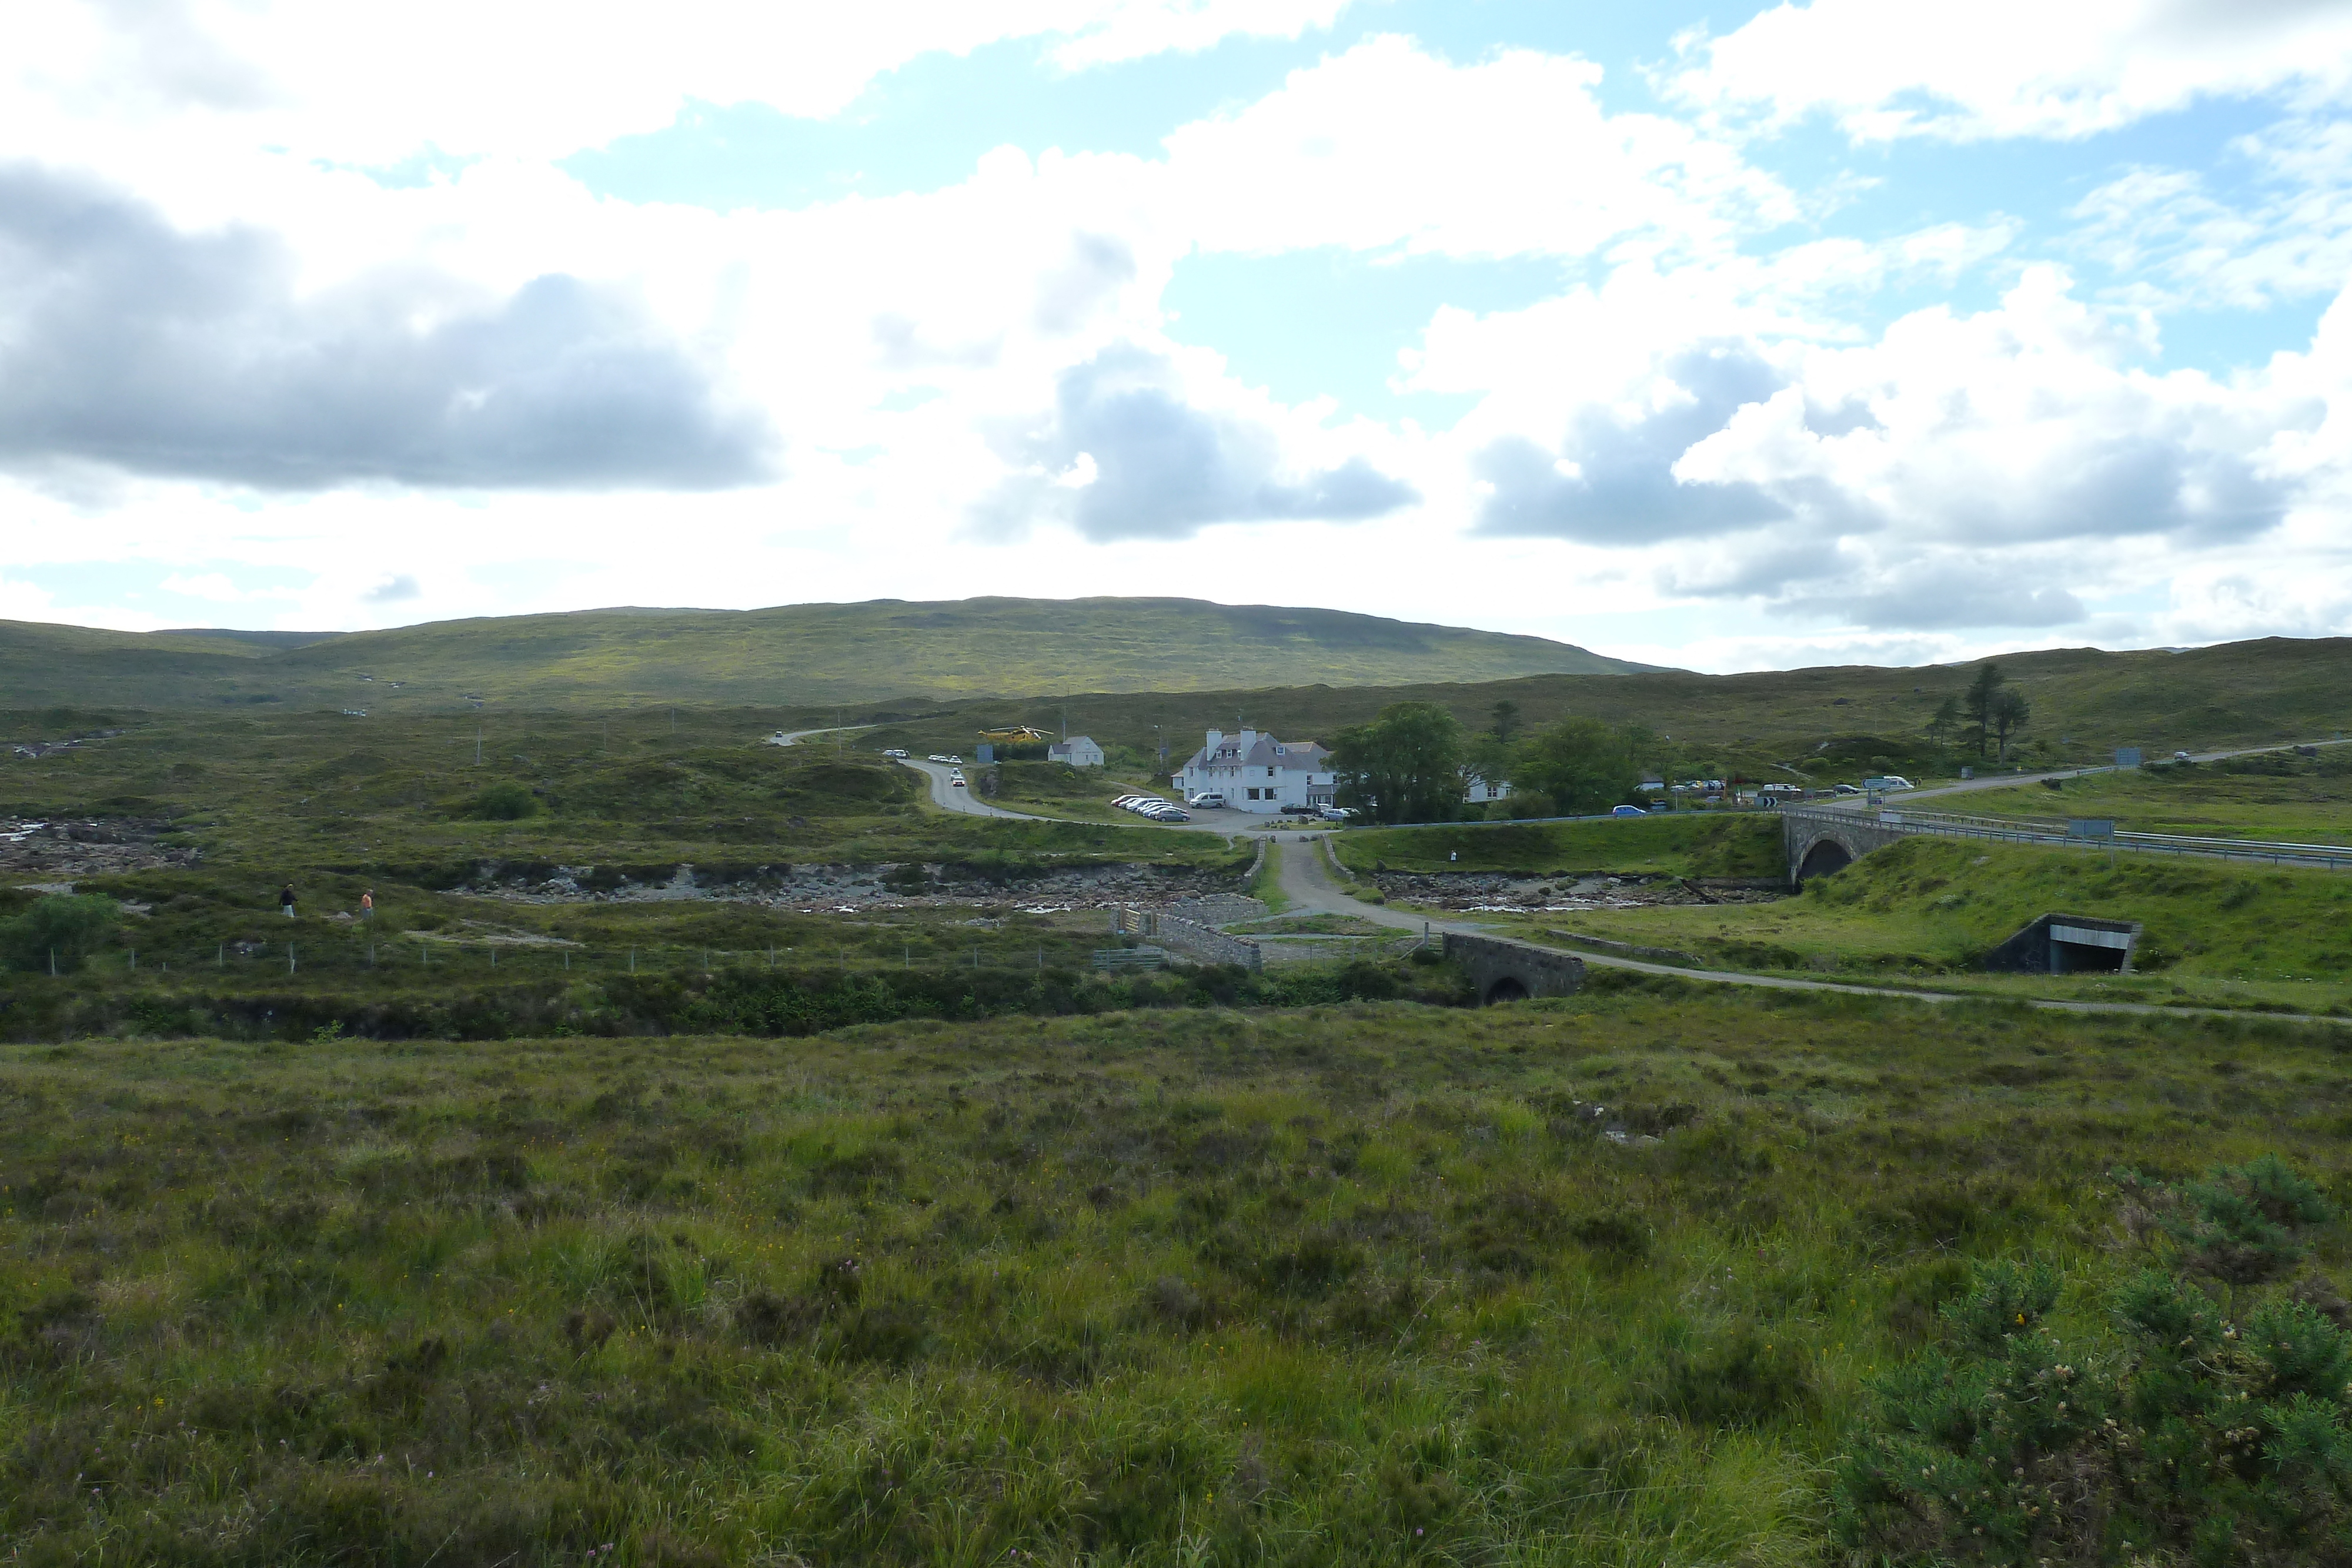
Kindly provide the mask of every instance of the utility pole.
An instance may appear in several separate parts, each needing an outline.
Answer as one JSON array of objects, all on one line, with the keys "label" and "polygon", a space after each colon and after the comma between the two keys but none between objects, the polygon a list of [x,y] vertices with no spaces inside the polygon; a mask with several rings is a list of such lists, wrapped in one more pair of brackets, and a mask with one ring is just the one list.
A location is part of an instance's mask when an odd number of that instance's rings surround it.
[{"label": "utility pole", "polygon": [[483,757],[483,741],[484,728],[481,721],[478,720],[477,753],[475,764],[478,768],[482,764]]}]

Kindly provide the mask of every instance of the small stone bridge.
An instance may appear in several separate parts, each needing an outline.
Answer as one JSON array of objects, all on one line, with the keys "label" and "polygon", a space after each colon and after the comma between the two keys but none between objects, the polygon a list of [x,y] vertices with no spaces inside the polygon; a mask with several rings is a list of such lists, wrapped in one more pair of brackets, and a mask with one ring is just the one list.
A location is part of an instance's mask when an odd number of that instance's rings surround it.
[{"label": "small stone bridge", "polygon": [[1885,826],[1856,812],[1784,808],[1780,809],[1789,885],[1798,887],[1809,879],[1837,872],[1870,851],[1894,843],[1906,834],[1899,826]]},{"label": "small stone bridge", "polygon": [[1569,996],[1581,987],[1585,966],[1580,958],[1559,951],[1513,940],[1449,932],[1444,936],[1444,956],[1461,965],[1475,984],[1482,1005],[1535,998]]}]

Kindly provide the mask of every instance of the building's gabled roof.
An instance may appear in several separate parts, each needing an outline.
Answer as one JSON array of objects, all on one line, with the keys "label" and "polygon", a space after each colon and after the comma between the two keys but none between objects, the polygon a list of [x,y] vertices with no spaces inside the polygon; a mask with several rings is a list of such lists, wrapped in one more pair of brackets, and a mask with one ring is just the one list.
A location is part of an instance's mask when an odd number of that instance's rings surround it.
[{"label": "building's gabled roof", "polygon": [[1313,741],[1283,743],[1269,735],[1252,733],[1245,749],[1241,735],[1222,735],[1214,746],[1205,745],[1184,764],[1187,769],[1214,767],[1274,767],[1287,771],[1319,771],[1327,769],[1329,751]]}]

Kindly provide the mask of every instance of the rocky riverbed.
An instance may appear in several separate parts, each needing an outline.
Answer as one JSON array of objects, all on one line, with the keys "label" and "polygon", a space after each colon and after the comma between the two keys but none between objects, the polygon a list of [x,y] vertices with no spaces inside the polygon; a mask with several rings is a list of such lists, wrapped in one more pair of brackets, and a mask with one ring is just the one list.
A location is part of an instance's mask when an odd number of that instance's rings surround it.
[{"label": "rocky riverbed", "polygon": [[719,900],[809,913],[852,913],[884,909],[1004,905],[1038,909],[1090,909],[1119,904],[1158,904],[1234,891],[1232,874],[1148,865],[1120,864],[1072,869],[1007,880],[976,876],[952,865],[910,864],[803,864],[711,867],[681,864],[671,868],[573,866],[512,872],[490,866],[462,892],[514,902],[545,904]]},{"label": "rocky riverbed", "polygon": [[1507,873],[1374,872],[1367,876],[1389,900],[1459,912],[1584,911],[1672,904],[1763,903],[1787,895],[1778,883],[1727,879],[1688,879],[1665,876],[1590,876],[1579,878],[1550,878]]},{"label": "rocky riverbed", "polygon": [[0,819],[0,885],[68,893],[78,880],[195,864],[200,852],[157,841],[168,830],[162,821],[123,818],[78,818],[41,821]]}]

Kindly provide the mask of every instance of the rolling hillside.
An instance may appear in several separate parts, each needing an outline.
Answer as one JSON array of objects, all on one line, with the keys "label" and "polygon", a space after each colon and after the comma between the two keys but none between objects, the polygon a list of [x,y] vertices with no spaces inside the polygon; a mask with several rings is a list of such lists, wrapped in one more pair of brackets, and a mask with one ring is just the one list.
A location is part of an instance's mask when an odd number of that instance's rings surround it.
[{"label": "rolling hillside", "polygon": [[116,705],[170,709],[271,702],[308,706],[447,705],[467,695],[539,706],[668,701],[698,705],[832,705],[894,699],[1317,685],[1364,685],[1484,681],[1541,674],[1614,674],[1646,669],[1557,642],[1322,610],[1223,605],[1192,600],[1106,598],[1069,601],[997,599],[797,605],[750,612],[624,609],[453,622],[320,638],[177,632],[146,635],[0,622],[0,706]]},{"label": "rolling hillside", "polygon": [[[1672,738],[1685,755],[1717,757],[1725,770],[1820,753],[1864,763],[1883,756],[1899,767],[1925,741],[1924,727],[1940,701],[1965,690],[1974,664],[1909,667],[1838,666],[1717,675],[1660,670],[1604,677],[1552,674],[1491,682],[1085,695],[1028,701],[963,701],[905,731],[918,741],[961,742],[977,729],[1018,723],[1070,729],[1142,749],[1164,734],[1174,750],[1188,754],[1207,725],[1233,727],[1237,717],[1288,738],[1328,739],[1339,727],[1369,719],[1389,702],[1423,699],[1445,705],[1471,729],[1485,729],[1496,701],[1514,701],[1529,726],[1575,715],[1643,726]],[[2153,758],[2179,747],[2200,749],[2352,733],[2352,639],[2267,639],[2179,652],[2063,649],[2000,655],[2000,664],[2032,705],[2033,716],[2021,741],[2024,757],[2053,766],[2108,760],[2116,746],[2139,745]]]}]

